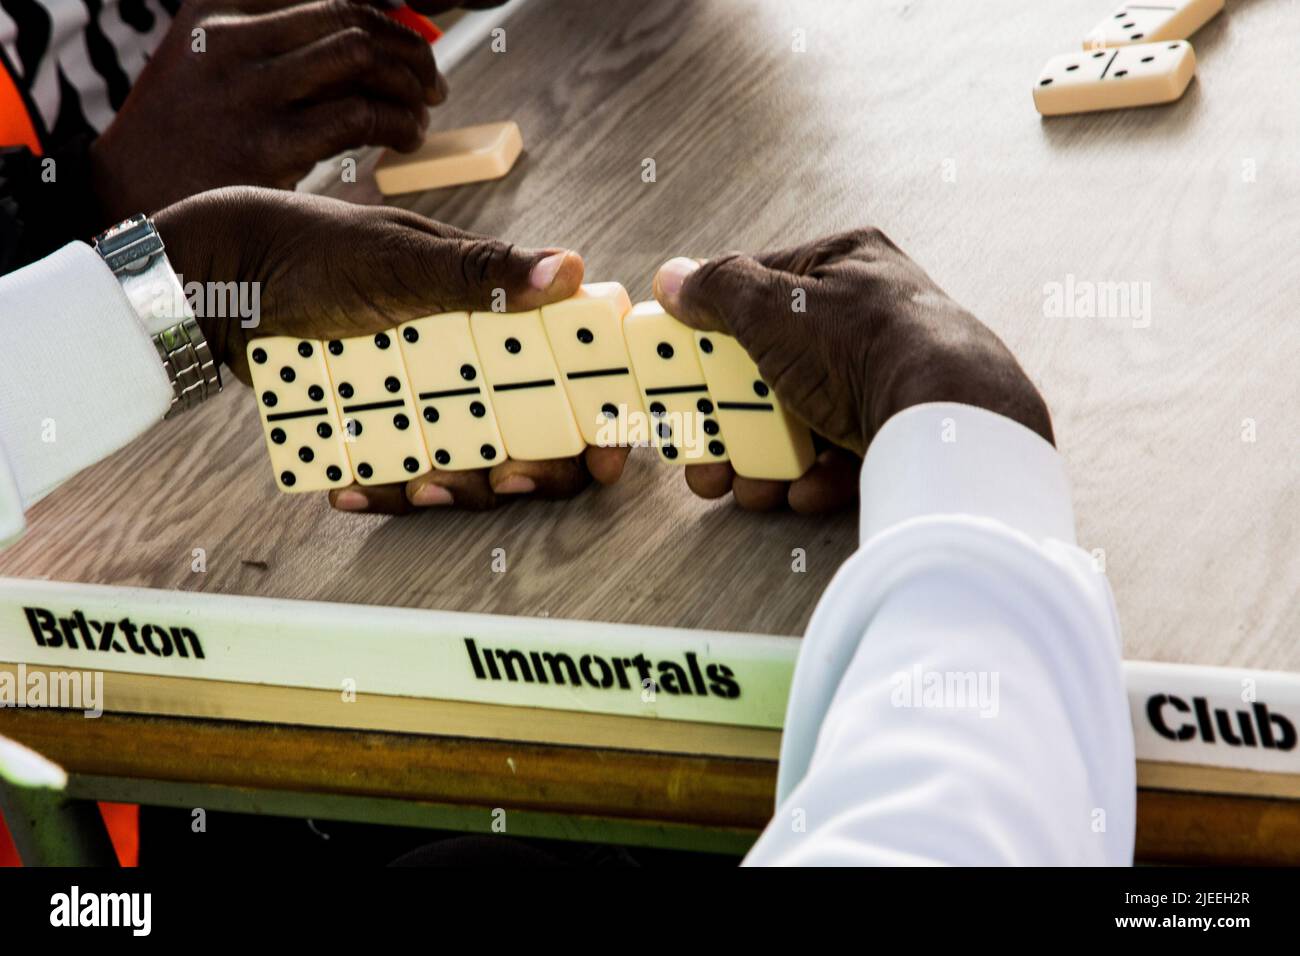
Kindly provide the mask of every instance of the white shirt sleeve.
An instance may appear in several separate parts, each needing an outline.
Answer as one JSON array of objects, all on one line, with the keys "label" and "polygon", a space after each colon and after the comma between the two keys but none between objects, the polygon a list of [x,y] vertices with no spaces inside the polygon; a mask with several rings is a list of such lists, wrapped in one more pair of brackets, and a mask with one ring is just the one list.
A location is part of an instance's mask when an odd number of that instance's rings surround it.
[{"label": "white shirt sleeve", "polygon": [[34,264],[0,277],[0,545],[22,533],[22,511],[78,471],[116,451],[159,421],[169,408],[173,392],[158,353],[117,280],[93,248],[83,243],[72,243]]},{"label": "white shirt sleeve", "polygon": [[908,864],[1127,865],[1132,862],[1136,789],[1132,729],[1122,676],[1120,635],[1109,586],[1078,546],[1062,459],[1048,442],[1010,419],[966,405],[932,404],[908,409],[888,421],[872,442],[862,468],[861,548],[839,571],[813,614],[796,667],[783,737],[775,816],[745,861],[750,865]]}]

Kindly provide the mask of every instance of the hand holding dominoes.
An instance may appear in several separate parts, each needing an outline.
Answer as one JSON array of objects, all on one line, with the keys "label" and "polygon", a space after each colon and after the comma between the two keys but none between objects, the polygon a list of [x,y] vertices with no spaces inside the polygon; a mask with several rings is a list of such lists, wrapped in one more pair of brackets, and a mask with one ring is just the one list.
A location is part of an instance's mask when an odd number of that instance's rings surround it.
[{"label": "hand holding dominoes", "polygon": [[1188,38],[1223,9],[1224,0],[1168,0],[1162,4],[1120,5],[1086,35],[1082,51],[1053,57],[1042,70],[1033,90],[1034,106],[1045,116],[1162,104],[1181,98],[1196,71],[1196,59]]}]

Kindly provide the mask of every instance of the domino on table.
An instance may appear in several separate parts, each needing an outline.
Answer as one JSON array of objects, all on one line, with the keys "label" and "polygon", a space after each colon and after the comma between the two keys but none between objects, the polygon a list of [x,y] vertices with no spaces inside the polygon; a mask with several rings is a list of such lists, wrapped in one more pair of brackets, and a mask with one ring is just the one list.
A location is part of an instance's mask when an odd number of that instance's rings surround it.
[{"label": "domino on table", "polygon": [[470,330],[469,314],[465,311],[424,317],[401,325],[398,330],[399,341],[426,446],[437,468],[452,471],[488,467],[505,458],[504,446]]},{"label": "domino on table", "polygon": [[326,362],[339,403],[347,453],[358,482],[367,485],[402,482],[432,468],[419,428],[413,427],[414,403],[406,377],[406,369],[393,331],[327,342]]},{"label": "domino on table", "polygon": [[696,354],[694,331],[664,312],[656,301],[637,303],[624,320],[624,332],[628,352],[651,422],[651,441],[665,462],[680,464],[700,464],[727,461],[727,451],[712,399]]},{"label": "domino on table", "polygon": [[1195,72],[1195,56],[1190,44],[1184,40],[1135,45],[1061,55],[1048,60],[1033,91],[1035,106],[1045,116],[1077,113],[1157,104],[1174,101],[1182,96]]},{"label": "domino on table", "polygon": [[474,312],[470,316],[471,333],[491,394],[491,401],[508,456],[520,460],[540,460],[575,456],[583,451],[585,443],[578,429],[560,381],[560,375],[550,349],[539,310],[519,313]]},{"label": "domino on table", "polygon": [[625,344],[622,323],[631,306],[626,290],[618,283],[585,284],[574,298],[541,308],[542,321],[574,415],[585,442],[589,445],[610,444],[610,424],[621,418],[624,436],[644,410]]},{"label": "domino on table", "polygon": [[793,480],[802,476],[813,463],[815,455],[810,431],[782,406],[743,347],[731,336],[718,333],[696,331],[695,339],[704,378],[715,403],[717,418],[726,435],[731,462],[736,473],[744,477],[778,480]]},{"label": "domino on table", "polygon": [[1136,43],[1148,43],[1171,40],[1185,40],[1221,11],[1225,0],[1167,0],[1161,4],[1126,5],[1119,8],[1090,31],[1083,44],[1085,50],[1124,46]]},{"label": "domino on table", "polygon": [[269,337],[252,340],[247,347],[250,372],[275,477],[281,490],[287,492],[318,491],[348,485],[352,478],[324,354],[324,343],[288,337]]},{"label": "domino on table", "polygon": [[386,150],[375,167],[376,184],[383,195],[394,195],[501,178],[511,170],[522,149],[522,136],[515,122],[506,121],[431,133],[416,151],[406,154]]}]

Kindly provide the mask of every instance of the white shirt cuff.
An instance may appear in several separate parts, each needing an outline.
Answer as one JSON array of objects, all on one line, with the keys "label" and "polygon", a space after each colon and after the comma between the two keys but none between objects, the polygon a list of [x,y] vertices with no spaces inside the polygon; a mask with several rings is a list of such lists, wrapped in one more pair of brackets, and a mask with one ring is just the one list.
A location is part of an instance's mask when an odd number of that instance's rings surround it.
[{"label": "white shirt cuff", "polygon": [[861,510],[859,540],[863,544],[881,532],[908,519],[939,514],[958,514],[991,518],[1023,532],[1036,541],[1052,539],[1075,545],[1075,525],[1063,460],[1054,447],[1035,432],[999,414],[959,403],[930,403],[908,408],[889,419],[870,443],[861,472]]},{"label": "white shirt cuff", "polygon": [[0,278],[0,433],[13,482],[27,507],[77,472],[117,450],[162,419],[174,395],[160,357],[115,276],[90,246],[75,241],[40,261]]}]

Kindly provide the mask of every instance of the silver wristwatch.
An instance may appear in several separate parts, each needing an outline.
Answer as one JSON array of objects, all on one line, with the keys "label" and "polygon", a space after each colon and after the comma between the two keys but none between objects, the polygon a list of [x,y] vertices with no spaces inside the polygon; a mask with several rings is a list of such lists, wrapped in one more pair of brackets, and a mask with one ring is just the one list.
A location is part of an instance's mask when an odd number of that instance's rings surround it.
[{"label": "silver wristwatch", "polygon": [[157,349],[174,391],[172,403],[166,417],[190,408],[221,391],[222,387],[219,369],[185,296],[184,291],[164,252],[164,243],[153,223],[145,215],[137,215],[110,228],[95,238],[94,247],[120,281],[124,291]]}]

